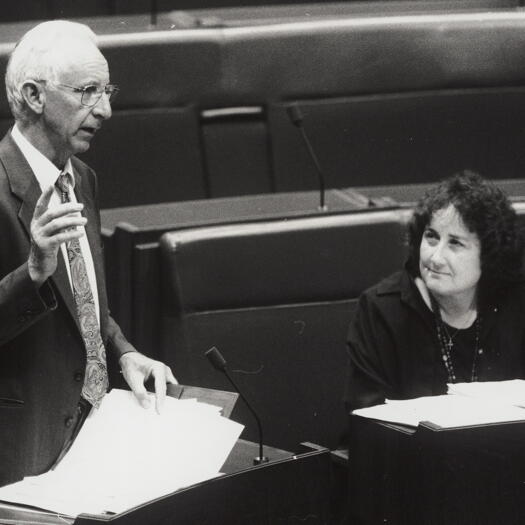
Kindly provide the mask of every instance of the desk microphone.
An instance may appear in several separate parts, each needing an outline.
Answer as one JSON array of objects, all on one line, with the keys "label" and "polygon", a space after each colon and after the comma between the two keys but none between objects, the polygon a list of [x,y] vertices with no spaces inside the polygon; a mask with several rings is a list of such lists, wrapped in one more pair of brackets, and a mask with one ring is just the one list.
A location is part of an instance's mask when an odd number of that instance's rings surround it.
[{"label": "desk microphone", "polygon": [[150,25],[154,28],[157,24],[157,12],[158,14],[157,1],[155,0],[150,0]]},{"label": "desk microphone", "polygon": [[318,160],[310,141],[306,133],[303,123],[304,118],[300,107],[296,104],[292,104],[287,107],[287,113],[290,120],[300,131],[304,142],[311,158],[315,166],[318,175],[318,179],[320,199],[320,203],[319,207],[320,211],[326,211],[327,209],[325,202],[325,179]]},{"label": "desk microphone", "polygon": [[231,377],[227,369],[227,364],[225,359],[216,347],[213,347],[204,353],[214,367],[216,369],[224,374],[234,388],[239,394],[254,417],[257,423],[259,436],[259,457],[254,458],[253,462],[255,465],[268,462],[270,460],[263,455],[263,439],[262,428],[260,420],[256,413]]}]

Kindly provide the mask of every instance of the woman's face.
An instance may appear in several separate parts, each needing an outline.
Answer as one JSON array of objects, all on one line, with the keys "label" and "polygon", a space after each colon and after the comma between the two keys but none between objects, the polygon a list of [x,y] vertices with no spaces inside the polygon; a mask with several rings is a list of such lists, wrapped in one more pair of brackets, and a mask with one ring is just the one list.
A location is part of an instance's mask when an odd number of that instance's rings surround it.
[{"label": "woman's face", "polygon": [[477,234],[468,230],[456,209],[452,204],[447,207],[435,212],[423,235],[420,247],[420,274],[427,287],[435,296],[463,298],[468,300],[474,297],[481,274],[481,266],[480,255],[481,245]]}]

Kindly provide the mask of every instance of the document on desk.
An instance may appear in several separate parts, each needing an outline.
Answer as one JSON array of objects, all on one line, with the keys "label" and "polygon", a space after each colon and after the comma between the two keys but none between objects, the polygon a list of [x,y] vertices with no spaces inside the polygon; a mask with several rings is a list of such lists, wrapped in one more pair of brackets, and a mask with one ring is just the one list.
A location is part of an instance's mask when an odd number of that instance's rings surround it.
[{"label": "document on desk", "polygon": [[525,408],[525,380],[517,379],[512,380],[464,383],[448,384],[448,393],[473,397],[480,399],[486,399],[503,404],[516,406]]},{"label": "document on desk", "polygon": [[243,429],[241,425],[219,415],[219,408],[192,400],[179,400],[167,397],[161,415],[157,414],[152,401],[150,409],[143,409],[129,391],[113,390],[106,395],[99,409],[92,411],[71,448],[55,470],[0,488],[0,500],[8,502],[34,506],[69,516],[76,516],[81,513],[100,514],[121,512],[173,492],[183,487],[217,476]]},{"label": "document on desk", "polygon": [[383,404],[353,411],[354,415],[410,426],[418,426],[422,421],[427,421],[444,428],[451,428],[475,425],[525,420],[525,409],[488,398],[451,394],[437,396],[429,396],[406,400],[388,400]]}]

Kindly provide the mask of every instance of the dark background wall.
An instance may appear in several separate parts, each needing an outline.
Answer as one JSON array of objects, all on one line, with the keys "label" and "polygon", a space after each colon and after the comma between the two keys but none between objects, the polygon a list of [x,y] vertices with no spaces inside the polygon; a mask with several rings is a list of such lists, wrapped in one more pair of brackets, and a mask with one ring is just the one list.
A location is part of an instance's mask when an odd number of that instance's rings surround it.
[{"label": "dark background wall", "polygon": [[[15,2],[9,1],[3,2],[0,12],[0,22],[7,22],[61,18],[125,15],[178,10],[190,10],[255,6],[282,6],[281,14],[286,14],[286,6],[292,6],[298,4],[306,4],[321,5],[314,1],[300,0],[150,0],[19,0]],[[388,12],[389,10],[398,9],[403,3],[411,11],[436,8],[459,9],[478,7],[511,7],[523,5],[523,0],[423,0],[407,2],[380,0],[359,1],[353,0],[348,0],[340,4],[354,4],[356,9]]]},{"label": "dark background wall", "polygon": [[[287,112],[291,105],[298,104],[304,113],[304,125],[320,160],[328,188],[361,187],[431,183],[460,169],[472,168],[493,179],[521,179],[525,170],[525,68],[525,14],[520,7],[503,2],[466,0],[453,2],[350,2],[159,11],[153,26],[149,13],[86,17],[87,5],[76,14],[100,35],[100,46],[109,62],[112,80],[122,89],[113,106],[113,118],[104,125],[84,158],[99,174],[102,209],[169,202],[311,190],[317,187],[317,175],[297,129],[291,124]],[[4,69],[13,44],[35,22],[25,20],[0,25],[0,69]],[[0,134],[13,125],[4,92],[0,93]],[[64,3],[63,14],[69,17],[76,2]],[[107,7],[107,3],[93,2],[92,6]]]}]

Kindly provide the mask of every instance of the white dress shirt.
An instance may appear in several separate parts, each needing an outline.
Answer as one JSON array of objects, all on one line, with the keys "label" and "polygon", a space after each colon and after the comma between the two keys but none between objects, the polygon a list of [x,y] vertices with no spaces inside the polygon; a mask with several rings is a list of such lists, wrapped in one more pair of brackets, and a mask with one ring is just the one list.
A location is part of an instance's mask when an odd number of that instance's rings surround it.
[{"label": "white dress shirt", "polygon": [[[21,151],[31,168],[39,184],[42,191],[51,185],[54,186],[61,171],[26,139],[15,124],[11,132],[11,136]],[[97,318],[100,324],[99,301],[94,266],[88,240],[83,226],[77,226],[77,228],[83,231],[84,235],[79,238],[80,248],[85,262],[88,277],[96,308]],[[68,260],[66,244],[62,243],[60,247],[67,271],[70,284],[72,286],[70,266]],[[55,190],[51,197],[48,207],[48,209],[52,209],[61,204],[61,198],[58,190],[55,186]],[[63,169],[73,175],[73,187],[74,185],[74,173],[70,159],[68,159]],[[75,192],[70,190],[69,195],[71,202],[77,202]]]}]

